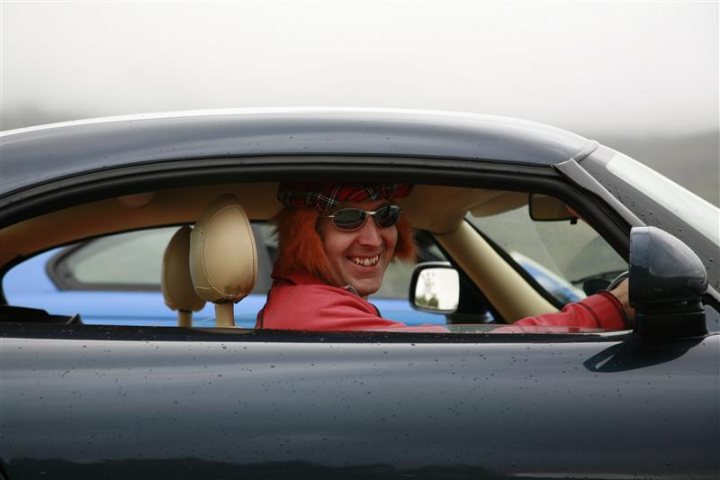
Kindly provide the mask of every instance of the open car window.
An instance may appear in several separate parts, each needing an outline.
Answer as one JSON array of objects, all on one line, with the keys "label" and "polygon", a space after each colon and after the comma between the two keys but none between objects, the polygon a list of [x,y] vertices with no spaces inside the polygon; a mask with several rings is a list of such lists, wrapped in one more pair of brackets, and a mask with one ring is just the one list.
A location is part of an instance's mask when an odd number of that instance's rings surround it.
[{"label": "open car window", "polygon": [[[161,263],[166,246],[178,226],[147,229],[103,236],[44,253],[19,264],[9,271],[3,279],[3,289],[10,304],[44,309],[51,313],[70,315],[78,313],[86,324],[121,325],[177,326],[177,315],[165,305],[160,289]],[[526,206],[518,208],[506,208],[488,215],[466,217],[484,237],[490,240],[502,258],[516,269],[522,269],[525,276],[514,281],[527,283],[541,295],[552,299],[555,308],[581,299],[606,285],[610,279],[626,268],[625,263],[594,230],[583,222],[539,222],[532,219]],[[369,298],[384,318],[402,322],[411,327],[429,325],[447,326],[450,332],[471,333],[488,331],[505,322],[502,309],[498,309],[471,280],[472,273],[463,270],[471,267],[448,255],[430,233],[419,230],[416,235],[417,263],[440,262],[455,266],[459,274],[458,285],[447,285],[456,297],[434,312],[430,296],[411,304],[410,292],[415,263],[394,261],[388,267],[381,288]],[[273,225],[266,222],[253,222],[252,230],[257,246],[258,275],[254,291],[235,307],[235,326],[254,329],[257,314],[262,309],[272,282],[271,274],[277,251],[277,240]],[[215,327],[215,313],[211,304],[206,304],[202,310],[194,314],[193,326]],[[471,251],[476,248],[471,244],[463,247],[472,256],[485,255]]]},{"label": "open car window", "polygon": [[[56,314],[69,315],[79,314],[84,324],[122,325],[177,326],[176,314],[165,305],[161,292],[161,272],[163,255],[168,243],[178,227],[172,226],[108,235],[42,253],[15,266],[2,278],[3,291],[10,305],[31,306]],[[445,316],[441,314],[415,311],[408,302],[408,292],[413,269],[413,263],[395,261],[389,265],[383,287],[370,299],[385,316],[412,325],[445,323]],[[241,328],[254,328],[256,315],[263,306],[272,283],[271,272],[277,249],[277,239],[272,225],[266,222],[253,222],[252,227],[258,249],[258,272],[256,284],[251,295],[237,305],[235,323]],[[214,327],[214,313],[212,305],[208,304],[194,316],[193,326]],[[437,247],[424,241],[420,258],[439,259],[443,256]]]}]

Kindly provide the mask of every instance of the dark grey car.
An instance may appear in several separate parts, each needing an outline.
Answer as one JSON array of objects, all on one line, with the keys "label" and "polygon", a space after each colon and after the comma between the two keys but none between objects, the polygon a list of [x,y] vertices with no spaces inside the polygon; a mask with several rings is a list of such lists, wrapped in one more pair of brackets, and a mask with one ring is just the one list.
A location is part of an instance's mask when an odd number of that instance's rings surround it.
[{"label": "dark grey car", "polygon": [[[419,258],[407,298],[427,310],[416,298],[423,271],[449,268],[458,272],[456,305],[436,311],[447,323],[448,333],[316,332],[229,328],[160,327],[82,324],[82,304],[73,316],[34,309],[32,305],[0,305],[0,478],[77,478],[709,478],[720,477],[720,322],[718,209],[624,155],[574,134],[536,124],[484,116],[358,110],[229,112],[87,121],[3,133],[0,191],[0,270],[4,272],[42,251],[81,240],[160,226],[193,224],[217,194],[235,194],[252,220],[268,221],[280,208],[274,197],[278,182],[290,180],[391,180],[417,184],[404,208],[431,258]],[[631,301],[638,311],[635,323],[624,330],[493,331],[530,313],[561,309],[566,300],[550,293],[520,266],[520,254],[588,294],[607,285],[619,271],[629,269]],[[543,197],[571,208],[581,219],[540,209]],[[502,269],[485,270],[487,261]]]}]

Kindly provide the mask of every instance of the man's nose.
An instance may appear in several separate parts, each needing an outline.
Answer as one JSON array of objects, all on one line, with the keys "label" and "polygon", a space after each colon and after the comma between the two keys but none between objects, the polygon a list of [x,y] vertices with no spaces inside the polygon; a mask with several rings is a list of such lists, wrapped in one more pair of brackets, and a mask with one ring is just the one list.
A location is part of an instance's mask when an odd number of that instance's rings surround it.
[{"label": "man's nose", "polygon": [[359,244],[371,246],[377,246],[382,244],[382,237],[378,227],[375,222],[373,218],[368,218],[363,226],[358,231],[358,236],[357,240]]}]

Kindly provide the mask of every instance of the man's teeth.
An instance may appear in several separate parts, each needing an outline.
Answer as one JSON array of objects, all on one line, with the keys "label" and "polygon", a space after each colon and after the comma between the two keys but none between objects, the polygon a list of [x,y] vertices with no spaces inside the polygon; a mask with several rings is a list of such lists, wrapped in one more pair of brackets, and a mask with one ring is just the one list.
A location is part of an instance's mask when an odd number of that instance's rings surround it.
[{"label": "man's teeth", "polygon": [[366,266],[373,266],[379,262],[380,255],[377,255],[373,257],[350,257],[351,261],[357,265]]}]

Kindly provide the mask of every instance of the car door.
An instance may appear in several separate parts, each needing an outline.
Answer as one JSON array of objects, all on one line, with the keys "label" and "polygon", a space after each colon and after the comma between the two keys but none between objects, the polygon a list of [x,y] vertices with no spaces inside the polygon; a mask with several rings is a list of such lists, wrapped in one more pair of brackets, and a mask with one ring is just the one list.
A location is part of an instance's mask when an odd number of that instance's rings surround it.
[{"label": "car door", "polygon": [[7,478],[220,478],[288,476],[292,478],[504,478],[622,478],[631,476],[652,478],[713,477],[718,475],[718,335],[682,340],[644,339],[630,333],[541,335],[523,334],[404,334],[262,332],[13,323],[2,322],[2,471]]}]

